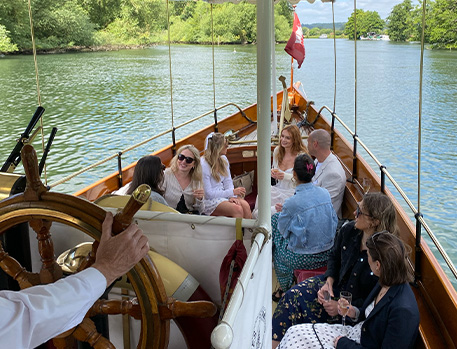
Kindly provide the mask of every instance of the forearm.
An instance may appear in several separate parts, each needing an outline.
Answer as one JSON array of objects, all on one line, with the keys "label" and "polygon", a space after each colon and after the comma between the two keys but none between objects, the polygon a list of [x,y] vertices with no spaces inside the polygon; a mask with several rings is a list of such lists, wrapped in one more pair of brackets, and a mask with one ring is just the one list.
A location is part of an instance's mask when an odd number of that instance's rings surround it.
[{"label": "forearm", "polygon": [[102,295],[106,288],[106,278],[94,268],[89,268],[79,273],[60,280],[52,284],[36,286],[17,292],[11,292],[7,291],[1,292],[2,316],[0,322],[0,335],[2,342],[10,347],[23,348],[35,347],[79,324],[95,301]]}]

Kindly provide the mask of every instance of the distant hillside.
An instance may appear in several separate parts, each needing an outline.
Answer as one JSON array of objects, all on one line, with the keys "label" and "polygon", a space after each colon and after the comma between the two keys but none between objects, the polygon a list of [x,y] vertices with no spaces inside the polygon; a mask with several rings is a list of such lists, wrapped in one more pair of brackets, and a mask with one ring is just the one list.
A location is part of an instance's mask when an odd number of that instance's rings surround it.
[{"label": "distant hillside", "polygon": [[[310,24],[303,24],[302,27],[306,27],[310,29],[314,28],[325,29],[333,29],[333,24],[331,23],[314,23]],[[346,23],[344,22],[335,22],[335,29],[338,30],[343,30]]]}]

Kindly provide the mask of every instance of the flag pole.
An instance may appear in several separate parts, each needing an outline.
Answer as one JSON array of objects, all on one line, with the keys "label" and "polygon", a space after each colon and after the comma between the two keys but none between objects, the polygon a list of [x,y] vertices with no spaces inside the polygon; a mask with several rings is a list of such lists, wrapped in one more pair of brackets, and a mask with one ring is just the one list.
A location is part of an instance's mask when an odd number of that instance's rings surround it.
[{"label": "flag pole", "polygon": [[[292,90],[293,84],[293,62],[294,58],[291,56],[291,73],[290,86]],[[296,5],[293,5],[293,12],[295,15],[295,11]]]},{"label": "flag pole", "polygon": [[293,63],[294,59],[295,58],[291,57],[291,78],[290,85],[292,89],[293,86]]}]

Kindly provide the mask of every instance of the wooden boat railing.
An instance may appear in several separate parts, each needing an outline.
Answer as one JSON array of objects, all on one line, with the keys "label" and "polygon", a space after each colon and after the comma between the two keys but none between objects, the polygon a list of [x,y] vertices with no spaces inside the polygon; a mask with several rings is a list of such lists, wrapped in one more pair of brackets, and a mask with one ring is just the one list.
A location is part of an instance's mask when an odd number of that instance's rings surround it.
[{"label": "wooden boat railing", "polygon": [[175,135],[175,131],[201,119],[206,116],[214,113],[214,120],[215,130],[217,133],[218,127],[217,111],[221,110],[230,106],[233,106],[238,109],[239,113],[251,123],[255,123],[256,121],[251,120],[237,104],[230,102],[202,114],[178,125],[168,129],[140,142],[133,145],[107,157],[78,171],[75,172],[53,183],[49,184],[49,188],[53,188],[74,178],[115,158],[119,159],[118,160],[119,177],[120,175],[122,179],[122,173],[121,156],[126,153],[135,149],[167,134],[172,134],[173,147],[176,147]]}]

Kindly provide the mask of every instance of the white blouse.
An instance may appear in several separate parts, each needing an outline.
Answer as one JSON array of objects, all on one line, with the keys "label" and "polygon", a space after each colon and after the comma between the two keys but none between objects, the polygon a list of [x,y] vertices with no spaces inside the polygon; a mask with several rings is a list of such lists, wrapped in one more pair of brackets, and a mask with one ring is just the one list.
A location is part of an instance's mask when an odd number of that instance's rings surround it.
[{"label": "white blouse", "polygon": [[164,197],[169,206],[176,209],[182,195],[184,195],[185,204],[189,211],[198,210],[200,214],[202,210],[203,201],[198,199],[194,197],[193,192],[196,189],[198,189],[199,184],[191,181],[188,186],[183,190],[179,182],[171,169],[172,168],[167,168],[164,173],[164,180],[162,186],[162,190],[164,190]]},{"label": "white blouse", "polygon": [[[295,185],[293,181],[292,182],[293,174],[292,172],[293,168],[292,168],[288,169],[282,172],[284,172],[284,179],[282,180],[278,180],[276,185],[275,186],[279,189],[294,189]],[[279,155],[279,147],[274,148],[273,157],[273,161],[272,168],[275,169],[279,169],[278,157]]]}]

